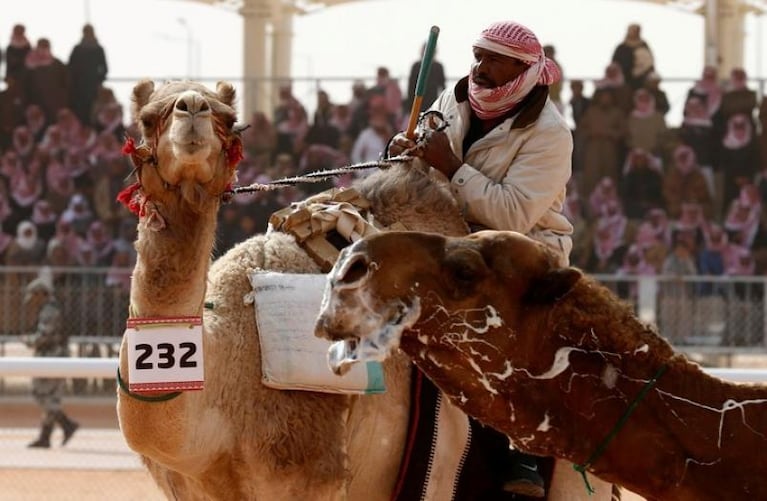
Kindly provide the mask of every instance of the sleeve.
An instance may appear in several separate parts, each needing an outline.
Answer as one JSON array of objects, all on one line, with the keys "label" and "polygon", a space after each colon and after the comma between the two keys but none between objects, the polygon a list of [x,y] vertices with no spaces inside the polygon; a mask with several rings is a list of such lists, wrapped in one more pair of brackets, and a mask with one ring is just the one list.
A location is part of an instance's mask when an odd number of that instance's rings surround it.
[{"label": "sleeve", "polygon": [[563,125],[558,124],[546,130],[537,131],[526,141],[508,166],[506,175],[501,182],[496,182],[469,164],[462,165],[454,175],[451,182],[459,187],[458,194],[462,197],[469,219],[496,230],[510,230],[527,233],[539,222],[562,192],[571,175],[572,140],[570,131]]}]

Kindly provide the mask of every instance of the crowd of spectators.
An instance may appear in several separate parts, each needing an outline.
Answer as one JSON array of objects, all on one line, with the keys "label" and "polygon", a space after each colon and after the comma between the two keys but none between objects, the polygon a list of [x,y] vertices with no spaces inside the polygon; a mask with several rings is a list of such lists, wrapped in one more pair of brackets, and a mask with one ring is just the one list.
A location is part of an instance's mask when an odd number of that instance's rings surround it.
[{"label": "crowd of spectators", "polygon": [[[652,51],[637,26],[632,24],[588,96],[583,81],[569,80],[571,98],[563,103],[560,88],[551,89],[551,97],[573,121],[573,173],[564,210],[576,228],[571,263],[590,272],[617,275],[685,273],[716,275],[767,274],[767,98],[759,101],[742,68],[733,69],[726,82],[719,81],[717,68],[707,66],[687,94],[682,123],[668,124],[669,101],[654,66]],[[6,87],[0,93],[0,265],[104,266],[131,267],[134,261],[135,218],[113,202],[132,166],[121,153],[122,140],[133,131],[111,90],[103,84],[107,73],[106,58],[91,26],[83,27],[83,40],[73,48],[67,64],[53,55],[50,41],[41,37],[32,47],[22,25],[16,25],[3,55]],[[415,62],[405,90],[385,66],[378,68],[372,86],[355,80],[349,102],[334,102],[324,90],[317,91],[317,106],[311,117],[287,83],[279,88],[279,102],[271,115],[259,111],[244,120],[249,126],[243,133],[244,159],[238,170],[239,186],[379,159],[388,139],[407,122],[419,62]],[[331,186],[347,186],[365,170],[323,182],[237,196],[221,208],[217,248],[218,255],[246,237],[266,230],[268,218],[276,210]],[[436,60],[428,91],[435,95],[446,86],[444,68]],[[115,279],[115,285],[127,286],[124,277]],[[553,58],[554,46],[545,47]]]}]

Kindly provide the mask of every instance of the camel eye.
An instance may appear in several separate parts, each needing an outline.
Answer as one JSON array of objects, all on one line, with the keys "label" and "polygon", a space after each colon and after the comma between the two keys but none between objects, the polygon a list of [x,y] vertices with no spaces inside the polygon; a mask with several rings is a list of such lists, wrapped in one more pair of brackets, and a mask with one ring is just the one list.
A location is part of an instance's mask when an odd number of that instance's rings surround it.
[{"label": "camel eye", "polygon": [[342,277],[339,280],[339,282],[348,283],[353,283],[363,278],[368,273],[368,265],[367,260],[360,256],[353,258],[352,262],[347,265]]}]

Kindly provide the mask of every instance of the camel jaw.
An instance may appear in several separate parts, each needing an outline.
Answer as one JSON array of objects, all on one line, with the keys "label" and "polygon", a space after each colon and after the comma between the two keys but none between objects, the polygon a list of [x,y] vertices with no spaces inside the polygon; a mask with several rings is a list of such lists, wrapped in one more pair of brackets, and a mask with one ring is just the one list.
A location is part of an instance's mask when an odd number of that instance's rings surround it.
[{"label": "camel jaw", "polygon": [[[409,306],[399,301],[388,310],[393,313],[384,317],[380,315],[366,315],[368,321],[353,327],[353,331],[360,334],[340,334],[323,327],[318,326],[317,335],[330,339],[342,339],[331,344],[327,354],[328,364],[332,372],[337,375],[345,375],[354,363],[373,361],[384,361],[399,345],[403,333],[414,325],[419,318],[421,313],[420,301],[416,298]],[[371,317],[379,319],[388,318],[388,320],[373,327],[370,321]],[[319,317],[323,318],[324,312]]]}]

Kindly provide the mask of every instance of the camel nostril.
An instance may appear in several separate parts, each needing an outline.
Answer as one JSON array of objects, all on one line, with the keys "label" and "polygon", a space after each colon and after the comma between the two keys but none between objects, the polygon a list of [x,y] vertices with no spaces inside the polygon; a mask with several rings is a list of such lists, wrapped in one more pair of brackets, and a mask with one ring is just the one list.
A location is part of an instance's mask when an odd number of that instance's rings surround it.
[{"label": "camel nostril", "polygon": [[188,106],[188,105],[185,99],[179,99],[176,103],[176,104],[175,108],[180,111],[187,112],[189,111]]},{"label": "camel nostril", "polygon": [[202,101],[201,105],[200,103],[199,110],[197,110],[202,112],[206,111],[208,111],[210,110],[209,103],[208,105],[207,101]]}]

